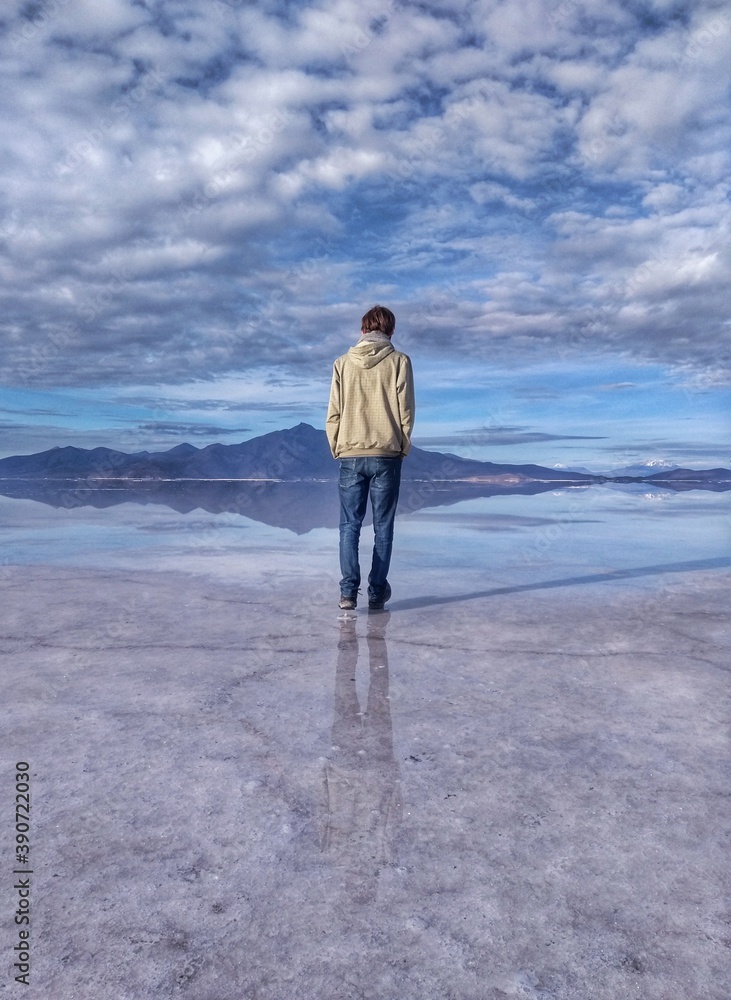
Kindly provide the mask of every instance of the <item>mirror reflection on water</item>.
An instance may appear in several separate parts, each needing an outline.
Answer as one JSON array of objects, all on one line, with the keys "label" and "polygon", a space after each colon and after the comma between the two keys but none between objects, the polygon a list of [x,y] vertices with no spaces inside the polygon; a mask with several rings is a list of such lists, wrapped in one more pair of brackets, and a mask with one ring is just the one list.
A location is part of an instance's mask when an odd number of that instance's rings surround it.
[{"label": "mirror reflection on water", "polygon": [[[521,586],[535,580],[638,569],[664,564],[731,563],[731,524],[728,492],[694,489],[680,492],[641,484],[557,488],[543,484],[501,489],[465,483],[403,483],[391,576],[407,584],[410,593],[449,593],[495,586]],[[96,488],[77,482],[4,483],[0,500],[4,564],[47,564],[194,572],[250,583],[283,575],[288,579],[337,578],[338,516],[337,484],[333,482],[300,483],[172,482],[139,484],[133,489],[117,484]],[[361,551],[368,552],[372,533],[365,526]],[[630,578],[642,584],[642,573]]]}]

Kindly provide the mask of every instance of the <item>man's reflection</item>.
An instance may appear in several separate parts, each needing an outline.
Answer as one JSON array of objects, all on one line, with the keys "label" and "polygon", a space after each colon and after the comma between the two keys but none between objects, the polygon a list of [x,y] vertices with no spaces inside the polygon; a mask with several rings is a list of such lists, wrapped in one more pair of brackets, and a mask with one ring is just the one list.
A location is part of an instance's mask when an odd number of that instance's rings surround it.
[{"label": "man's reflection", "polygon": [[396,839],[401,817],[400,775],[393,751],[393,737],[389,696],[389,669],[385,634],[391,616],[387,611],[368,615],[366,630],[370,674],[366,709],[362,710],[358,700],[356,681],[359,647],[355,615],[341,619],[336,675],[331,751],[324,768],[324,817],[321,845],[342,873],[342,886],[350,900],[365,903],[375,899],[379,869],[396,861]]}]

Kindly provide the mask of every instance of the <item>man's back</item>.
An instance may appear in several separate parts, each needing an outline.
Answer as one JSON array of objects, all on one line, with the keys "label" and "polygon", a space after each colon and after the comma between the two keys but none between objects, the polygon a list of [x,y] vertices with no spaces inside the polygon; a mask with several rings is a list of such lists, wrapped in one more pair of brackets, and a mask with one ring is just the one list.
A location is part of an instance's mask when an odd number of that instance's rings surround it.
[{"label": "man's back", "polygon": [[394,349],[389,339],[384,334],[382,339],[364,339],[335,361],[326,428],[332,453],[335,458],[375,456],[407,456],[414,417],[414,401],[413,378],[410,357]]}]

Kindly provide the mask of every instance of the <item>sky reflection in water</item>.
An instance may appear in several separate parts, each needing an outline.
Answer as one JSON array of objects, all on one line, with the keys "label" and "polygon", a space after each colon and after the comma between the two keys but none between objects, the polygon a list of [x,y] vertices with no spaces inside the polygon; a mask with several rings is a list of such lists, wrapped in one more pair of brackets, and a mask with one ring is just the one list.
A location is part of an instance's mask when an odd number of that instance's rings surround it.
[{"label": "sky reflection in water", "polygon": [[[503,495],[466,500],[448,505],[427,507],[399,516],[391,578],[410,594],[447,594],[593,573],[728,557],[731,553],[729,494],[695,490],[683,493],[637,488],[595,487],[557,490],[531,496]],[[0,497],[1,536],[5,564],[49,564],[145,570],[170,570],[207,574],[233,582],[250,583],[300,580],[337,584],[337,525],[301,530],[312,511],[298,507],[298,493],[289,492],[285,517],[295,518],[301,533],[230,512],[212,513],[197,508],[182,514],[162,504],[127,502],[101,509],[90,506],[58,509],[33,500]],[[370,552],[372,530],[364,527],[361,552]],[[633,578],[632,586],[652,587],[656,576]],[[329,506],[318,514],[320,522],[336,509]],[[302,504],[312,500],[303,492]]]}]

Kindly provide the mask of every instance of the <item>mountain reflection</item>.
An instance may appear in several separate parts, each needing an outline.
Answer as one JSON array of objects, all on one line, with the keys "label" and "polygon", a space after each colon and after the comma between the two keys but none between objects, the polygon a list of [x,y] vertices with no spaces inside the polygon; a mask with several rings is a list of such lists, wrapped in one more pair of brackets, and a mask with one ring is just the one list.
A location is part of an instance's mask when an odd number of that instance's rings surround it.
[{"label": "mountain reflection", "polygon": [[[339,521],[338,483],[331,481],[295,481],[289,482],[210,480],[147,481],[131,486],[128,481],[110,480],[90,486],[85,480],[0,480],[0,494],[9,498],[33,500],[57,508],[70,509],[87,506],[102,509],[125,503],[162,505],[181,514],[197,511],[238,514],[273,527],[286,529],[300,535],[317,528],[335,528]],[[404,514],[427,508],[449,506],[463,501],[494,496],[533,495],[558,490],[585,490],[601,488],[595,485],[572,485],[538,482],[516,485],[496,485],[491,483],[406,480],[401,485],[399,513]],[[683,484],[651,486],[652,492],[684,492],[690,490],[727,491],[731,483]]]},{"label": "mountain reflection", "polygon": [[[300,535],[317,528],[335,528],[340,520],[337,482],[272,482],[192,480],[188,481],[151,481],[132,487],[121,481],[111,481],[91,487],[81,480],[7,481],[0,482],[0,495],[18,499],[29,499],[57,508],[70,509],[87,506],[102,509],[125,503],[162,505],[182,514],[203,510],[212,513],[238,514],[273,527],[283,528]],[[399,510],[403,514],[425,508],[445,506],[476,498],[515,494],[532,495],[557,489],[556,484],[532,483],[523,486],[501,487],[490,484],[455,482],[406,481],[402,483]]]}]

